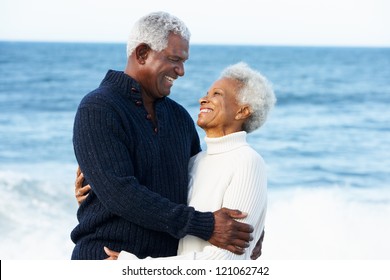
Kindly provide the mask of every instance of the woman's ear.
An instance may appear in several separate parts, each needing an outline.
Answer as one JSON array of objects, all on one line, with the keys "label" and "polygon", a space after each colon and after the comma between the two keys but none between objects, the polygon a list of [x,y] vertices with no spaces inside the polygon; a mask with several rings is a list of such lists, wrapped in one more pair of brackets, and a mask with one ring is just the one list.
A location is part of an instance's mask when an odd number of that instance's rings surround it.
[{"label": "woman's ear", "polygon": [[237,111],[235,119],[237,120],[244,119],[248,118],[252,113],[249,106],[247,105],[245,105],[242,107]]},{"label": "woman's ear", "polygon": [[145,62],[148,56],[150,49],[149,45],[143,43],[143,44],[138,45],[135,50],[136,57],[137,61],[141,64],[145,64]]}]

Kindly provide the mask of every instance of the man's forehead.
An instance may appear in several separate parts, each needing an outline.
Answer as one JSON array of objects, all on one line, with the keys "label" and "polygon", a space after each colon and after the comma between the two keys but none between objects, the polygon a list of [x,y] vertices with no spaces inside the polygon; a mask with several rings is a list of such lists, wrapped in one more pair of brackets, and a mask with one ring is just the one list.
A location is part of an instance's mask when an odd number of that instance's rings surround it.
[{"label": "man's forehead", "polygon": [[173,34],[172,33],[169,37],[167,48],[163,50],[169,55],[177,56],[183,59],[188,59],[189,55],[189,42],[185,39],[179,35]]}]

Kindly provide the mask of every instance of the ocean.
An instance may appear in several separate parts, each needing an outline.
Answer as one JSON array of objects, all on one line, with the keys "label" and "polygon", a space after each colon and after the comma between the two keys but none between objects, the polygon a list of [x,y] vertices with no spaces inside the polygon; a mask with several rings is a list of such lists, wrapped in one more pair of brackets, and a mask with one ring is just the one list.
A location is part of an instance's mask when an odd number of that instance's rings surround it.
[{"label": "ocean", "polygon": [[[390,259],[390,120],[390,48],[304,47],[200,45],[192,45],[190,51],[190,59],[185,63],[186,75],[175,82],[170,97],[183,105],[196,120],[199,100],[224,67],[242,60],[258,70],[272,82],[277,98],[277,104],[262,128],[248,135],[249,142],[263,157],[267,163],[269,197],[262,259]],[[126,59],[125,44],[0,42],[0,259],[69,259],[73,248],[69,235],[76,223],[77,202],[74,198],[74,182],[77,165],[72,148],[72,129],[75,112],[82,97],[98,86],[108,69],[124,70]],[[202,141],[205,133],[199,130]]]}]

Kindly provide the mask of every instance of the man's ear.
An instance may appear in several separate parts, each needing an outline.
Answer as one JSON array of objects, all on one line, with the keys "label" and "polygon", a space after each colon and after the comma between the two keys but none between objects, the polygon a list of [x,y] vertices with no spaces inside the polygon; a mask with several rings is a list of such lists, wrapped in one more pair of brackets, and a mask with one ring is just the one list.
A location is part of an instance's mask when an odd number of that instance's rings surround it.
[{"label": "man's ear", "polygon": [[139,45],[138,45],[135,50],[136,57],[137,61],[141,64],[144,64],[148,56],[150,49],[149,45],[143,43]]},{"label": "man's ear", "polygon": [[238,111],[237,111],[235,119],[237,120],[244,119],[248,118],[252,113],[249,106],[247,105],[242,106]]}]

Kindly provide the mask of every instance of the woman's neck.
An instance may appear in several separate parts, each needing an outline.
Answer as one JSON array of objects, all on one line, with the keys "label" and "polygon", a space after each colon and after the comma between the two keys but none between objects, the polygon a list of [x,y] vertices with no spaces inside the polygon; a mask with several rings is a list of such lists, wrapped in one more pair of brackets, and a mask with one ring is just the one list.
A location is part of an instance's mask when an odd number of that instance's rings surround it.
[{"label": "woman's neck", "polygon": [[241,128],[237,128],[229,127],[231,128],[217,129],[216,128],[210,129],[204,129],[205,132],[207,137],[212,138],[216,138],[225,136],[233,133],[242,131],[242,129]]}]

